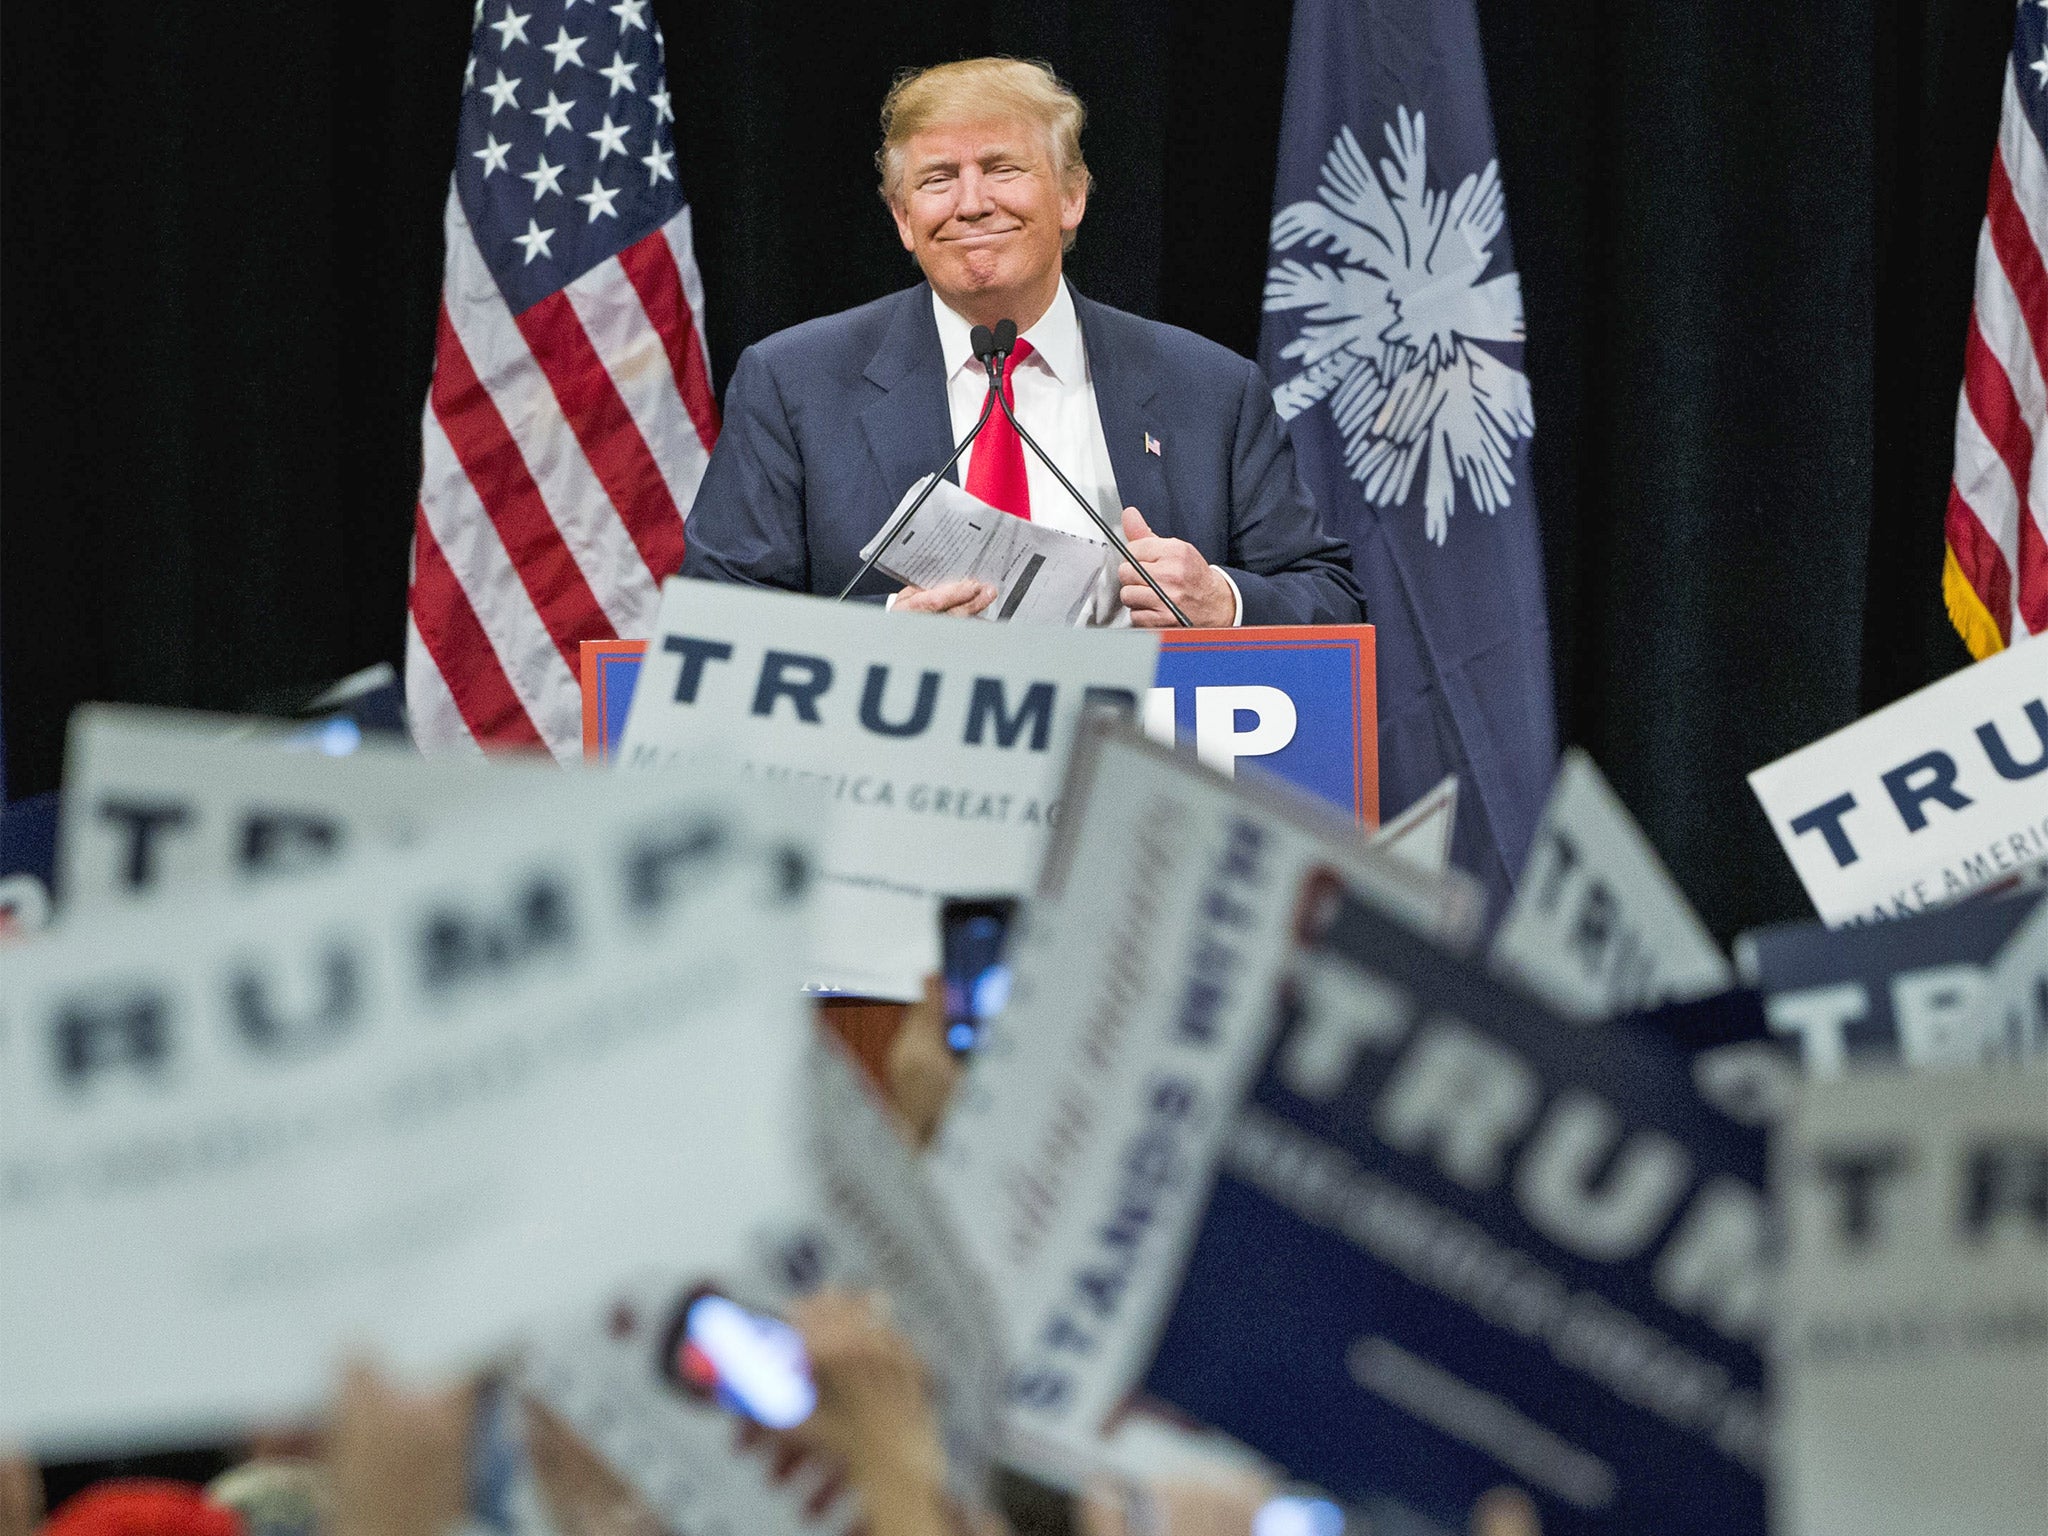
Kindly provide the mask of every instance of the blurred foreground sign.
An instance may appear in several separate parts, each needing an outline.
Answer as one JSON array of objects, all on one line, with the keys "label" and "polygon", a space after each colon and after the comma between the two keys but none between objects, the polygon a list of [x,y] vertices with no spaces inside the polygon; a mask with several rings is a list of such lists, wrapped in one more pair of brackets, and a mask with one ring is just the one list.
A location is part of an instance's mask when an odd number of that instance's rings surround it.
[{"label": "blurred foreground sign", "polygon": [[1397,913],[1410,931],[1469,941],[1484,897],[1468,876],[1441,881],[1368,849],[1358,829],[1271,781],[1225,781],[1190,759],[1097,720],[1084,726],[1065,793],[1067,806],[1015,944],[1013,997],[975,1054],[931,1160],[934,1180],[991,1280],[1010,1328],[1012,1432],[1058,1452],[1091,1442],[1141,1372],[1207,1185],[1219,1138],[1264,1048],[1272,990],[1287,949],[1292,894],[1312,869],[1338,873]]},{"label": "blurred foreground sign", "polygon": [[1905,915],[1949,900],[2048,856],[2048,655],[2023,644],[1976,663],[1748,776],[1749,782],[1822,919],[1831,925]]},{"label": "blurred foreground sign", "polygon": [[1732,983],[1731,969],[1648,840],[1588,755],[1575,748],[1565,754],[1532,843],[1528,864],[1489,951],[1492,966],[1565,1015],[1588,1023],[1675,1000],[1688,1000],[1720,992]]},{"label": "blurred foreground sign", "polygon": [[59,888],[67,915],[126,898],[213,883],[245,883],[306,870],[365,847],[394,846],[416,840],[428,827],[484,799],[558,781],[558,772],[546,757],[424,758],[411,745],[367,738],[343,756],[322,751],[319,730],[194,713],[114,705],[87,705],[74,712],[68,729],[57,859]]},{"label": "blurred foreground sign", "polygon": [[1334,881],[1300,892],[1295,947],[1270,1052],[1224,1142],[1219,1174],[1145,1386],[1173,1406],[1242,1439],[1300,1476],[1347,1498],[1387,1492],[1451,1527],[1493,1486],[1518,1482],[1538,1500],[1546,1534],[1760,1532],[1766,1431],[1762,1398],[1763,1131],[1725,1117],[1695,1090],[1686,1058],[1644,1030],[1577,1031],[1467,963],[1417,941]]},{"label": "blurred foreground sign", "polygon": [[1834,931],[1814,922],[1776,925],[1740,935],[1736,953],[1745,983],[1759,990],[1771,1033],[1793,1044],[1808,1071],[1823,1078],[1870,1066],[1954,1067],[2048,1055],[2048,1021],[1994,1019],[1985,1005],[1984,990],[1990,970],[2034,910],[2048,910],[2048,900],[2029,894],[1976,900],[1895,921]]},{"label": "blurred foreground sign", "polygon": [[1773,1153],[1773,1174],[1789,1240],[1774,1343],[1782,1469],[1772,1527],[1788,1536],[1923,1536],[1934,1530],[1985,1536],[2038,1536],[2048,1515],[2048,1074],[2030,1069],[1940,1075],[1868,1074],[1808,1087]]},{"label": "blurred foreground sign", "polygon": [[1135,716],[1152,681],[1158,641],[1145,632],[972,624],[677,577],[668,583],[630,709],[618,761],[628,769],[664,768],[711,749],[732,756],[745,780],[791,790],[821,826],[820,879],[806,979],[828,989],[913,999],[937,964],[936,903],[945,894],[1022,893],[1030,884],[1058,807],[1060,774],[1084,708],[1107,703]]},{"label": "blurred foreground sign", "polygon": [[295,880],[84,917],[0,959],[0,1434],[46,1454],[167,1440],[190,1444],[303,1413],[323,1398],[342,1350],[368,1346],[402,1368],[449,1369],[476,1361],[545,1309],[588,1302],[628,1269],[676,1261],[680,1240],[709,1262],[746,1253],[798,1165],[776,1117],[811,1033],[788,962],[808,867],[802,849],[734,792],[663,779],[611,782],[563,778],[502,814],[449,826],[404,853],[374,852]]}]

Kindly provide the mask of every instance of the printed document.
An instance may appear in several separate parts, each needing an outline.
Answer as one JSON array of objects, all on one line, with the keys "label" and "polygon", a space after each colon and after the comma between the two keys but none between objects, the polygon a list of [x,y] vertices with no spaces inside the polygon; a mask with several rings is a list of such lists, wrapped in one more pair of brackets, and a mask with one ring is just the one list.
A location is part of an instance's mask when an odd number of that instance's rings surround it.
[{"label": "printed document", "polygon": [[1035,523],[991,507],[952,482],[943,480],[913,514],[911,508],[932,477],[914,483],[886,524],[860,552],[864,561],[885,541],[891,541],[878,566],[886,575],[921,588],[965,578],[988,582],[998,594],[979,617],[998,622],[1017,620],[1075,625],[1108,623],[1118,612],[1114,551],[1103,544]]}]

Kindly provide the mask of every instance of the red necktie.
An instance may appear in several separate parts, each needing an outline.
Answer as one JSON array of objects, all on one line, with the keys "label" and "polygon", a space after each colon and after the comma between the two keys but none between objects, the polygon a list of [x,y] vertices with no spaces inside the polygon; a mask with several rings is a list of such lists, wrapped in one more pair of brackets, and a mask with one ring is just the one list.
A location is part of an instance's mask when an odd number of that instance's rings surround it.
[{"label": "red necktie", "polygon": [[[972,447],[965,490],[987,504],[1029,520],[1031,515],[1023,442],[999,406]],[[1001,385],[1004,400],[1014,406],[1012,375],[1018,363],[1033,353],[1031,343],[1020,338],[1006,361]]]}]

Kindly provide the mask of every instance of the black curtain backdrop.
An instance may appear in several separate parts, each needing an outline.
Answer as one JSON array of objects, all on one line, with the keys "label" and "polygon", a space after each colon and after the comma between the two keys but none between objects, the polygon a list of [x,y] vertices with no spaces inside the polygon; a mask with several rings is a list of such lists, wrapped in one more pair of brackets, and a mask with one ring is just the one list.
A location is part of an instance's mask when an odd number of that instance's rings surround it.
[{"label": "black curtain backdrop", "polygon": [[[1480,0],[1502,167],[1526,302],[1562,736],[1596,755],[1717,933],[1807,910],[1742,780],[1746,771],[1962,664],[1937,595],[1942,513],[1963,332],[2012,11],[1995,0],[1806,0],[1780,4],[1641,5],[1615,0]],[[67,711],[89,698],[243,710],[401,652],[406,559],[441,263],[440,223],[471,11],[466,0],[301,6],[266,0],[9,7],[0,37],[0,661],[12,796],[55,784]],[[670,43],[681,169],[694,209],[717,382],[750,340],[913,279],[872,188],[876,106],[898,67],[993,51],[1046,57],[1084,94],[1097,192],[1069,271],[1090,295],[1254,349],[1289,18],[1288,0],[872,0],[858,7],[750,0],[656,3]]]}]

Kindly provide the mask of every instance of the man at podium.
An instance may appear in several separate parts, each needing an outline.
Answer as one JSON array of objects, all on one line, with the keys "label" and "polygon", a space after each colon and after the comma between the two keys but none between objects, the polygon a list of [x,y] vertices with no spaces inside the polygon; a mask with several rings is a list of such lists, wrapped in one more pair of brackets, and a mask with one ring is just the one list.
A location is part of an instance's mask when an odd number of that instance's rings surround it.
[{"label": "man at podium", "polygon": [[[1062,260],[1084,216],[1091,179],[1080,152],[1082,102],[1042,64],[992,57],[947,64],[899,79],[882,105],[881,194],[925,282],[860,307],[792,327],[746,349],[727,390],[722,431],[688,519],[684,575],[825,594],[837,593],[860,569],[860,553],[915,481],[938,470],[981,415],[989,379],[969,340],[975,328],[1013,321],[1020,337],[1002,372],[1015,417],[1092,507],[1120,529],[1133,555],[1197,627],[1361,622],[1363,603],[1344,542],[1324,534],[1257,366],[1207,339],[1085,299],[1063,280]],[[1101,533],[998,409],[970,448],[961,484],[989,505],[1091,539]],[[994,597],[993,588],[971,580],[904,588],[872,571],[852,594],[902,609],[974,616]],[[1137,626],[1177,623],[1136,569],[1120,566],[1121,600]]]}]

